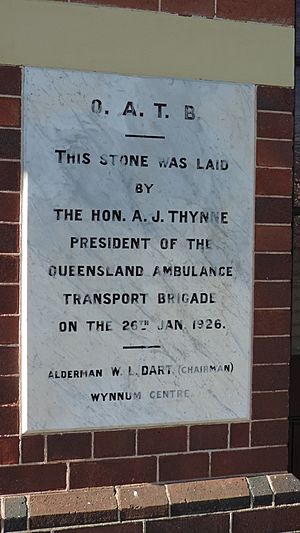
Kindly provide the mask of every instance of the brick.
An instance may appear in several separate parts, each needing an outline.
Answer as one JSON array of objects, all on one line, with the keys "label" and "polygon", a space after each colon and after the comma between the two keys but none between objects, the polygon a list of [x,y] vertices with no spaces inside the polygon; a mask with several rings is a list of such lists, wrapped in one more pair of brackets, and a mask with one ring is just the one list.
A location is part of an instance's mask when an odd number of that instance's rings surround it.
[{"label": "brick", "polygon": [[17,436],[11,437],[0,437],[0,465],[18,464],[19,460],[19,440]]},{"label": "brick", "polygon": [[156,457],[144,457],[142,458],[110,459],[95,461],[74,463],[70,465],[70,484],[71,488],[78,488],[104,486],[108,486],[123,484],[144,483],[156,481]]},{"label": "brick", "polygon": [[29,520],[30,528],[36,529],[78,525],[114,521],[118,519],[117,504],[113,487],[71,491],[65,493],[61,492],[57,493],[31,495],[29,502]]},{"label": "brick", "polygon": [[14,159],[18,160],[21,156],[21,135],[19,130],[0,129],[0,158],[7,159]]},{"label": "brick", "polygon": [[64,434],[48,435],[47,440],[48,460],[52,461],[72,459],[91,458],[91,433],[78,433],[74,434],[70,433]]},{"label": "brick", "polygon": [[107,431],[95,433],[94,440],[94,454],[95,458],[115,457],[135,455],[135,431],[125,430],[119,431]]},{"label": "brick", "polygon": [[17,98],[12,98],[0,97],[0,127],[20,127],[21,119],[21,100]]},{"label": "brick", "polygon": [[19,287],[16,285],[0,285],[0,314],[17,314],[19,307]]},{"label": "brick", "polygon": [[18,408],[10,406],[8,407],[0,407],[0,435],[10,435],[18,433]]},{"label": "brick", "polygon": [[289,473],[290,474],[284,474],[274,475],[268,476],[270,484],[274,494],[274,499],[275,505],[292,504],[300,502],[300,481],[293,474]]},{"label": "brick", "polygon": [[[19,250],[19,226],[16,224],[0,224],[0,253],[17,253]],[[6,281],[4,277],[3,281]],[[0,268],[1,269],[1,264]]]},{"label": "brick", "polygon": [[293,118],[292,114],[269,113],[267,112],[258,112],[257,117],[257,137],[267,138],[272,139],[293,139]]},{"label": "brick", "polygon": [[19,247],[18,242],[18,238],[19,234],[18,231],[19,230],[18,225],[14,224],[0,224],[0,253],[14,253],[18,252]]},{"label": "brick", "polygon": [[291,198],[279,198],[257,197],[256,200],[256,206],[255,213],[256,223],[267,224],[291,224],[292,216],[292,205]]},{"label": "brick", "polygon": [[40,462],[44,462],[44,448],[45,444],[43,435],[33,435],[29,436],[23,436],[22,439],[21,451],[22,451],[21,459],[23,463]]},{"label": "brick", "polygon": [[20,163],[13,161],[0,161],[0,191],[20,191]]},{"label": "brick", "polygon": [[294,25],[294,4],[293,0],[285,0],[283,3],[282,0],[251,0],[251,2],[248,0],[218,0],[217,5],[217,17],[238,20],[266,22],[270,22],[285,25]]},{"label": "brick", "polygon": [[19,277],[19,261],[18,257],[6,256],[2,255],[4,256],[0,256],[0,283],[14,283],[18,281]]},{"label": "brick", "polygon": [[8,375],[17,374],[19,370],[19,360],[18,347],[4,346],[0,346],[0,376],[4,375]]},{"label": "brick", "polygon": [[270,421],[260,421],[252,422],[251,437],[251,445],[254,446],[279,445],[283,445],[288,443],[288,420],[274,420]]},{"label": "brick", "polygon": [[13,193],[8,193],[2,192],[0,195],[0,222],[19,222],[19,211],[20,195]]},{"label": "brick", "polygon": [[233,448],[248,447],[249,445],[249,423],[238,423],[234,424],[230,424],[230,447]]},{"label": "brick", "polygon": [[255,254],[255,280],[291,280],[291,258],[290,254],[265,254],[261,253],[259,254]]},{"label": "brick", "polygon": [[0,485],[0,491],[4,494],[20,493],[46,491],[66,488],[66,464],[58,464],[30,465],[6,466],[1,468]]},{"label": "brick", "polygon": [[254,304],[255,308],[281,308],[279,307],[287,308],[291,307],[291,283],[287,282],[256,282],[254,290]]},{"label": "brick", "polygon": [[142,429],[138,431],[138,454],[144,454],[172,452],[187,451],[187,428],[184,426],[177,426],[179,427],[159,428]]},{"label": "brick", "polygon": [[273,494],[266,476],[254,476],[248,478],[248,483],[250,491],[251,496],[251,500],[253,507],[265,506],[272,505],[273,499]]},{"label": "brick", "polygon": [[146,533],[198,533],[202,532],[209,533],[229,533],[229,513],[227,514],[223,514],[207,515],[178,518],[174,518],[149,521],[146,525]]},{"label": "brick", "polygon": [[176,454],[168,456],[159,456],[159,481],[171,481],[195,479],[203,477],[208,477],[209,458],[208,453],[194,453],[190,454]]},{"label": "brick", "polygon": [[252,386],[252,391],[267,391],[284,390],[288,390],[289,386],[289,365],[281,365],[253,365]]},{"label": "brick", "polygon": [[234,513],[233,520],[233,533],[238,533],[256,531],[266,533],[280,533],[290,531],[295,532],[299,530],[299,505],[290,507],[267,509],[259,509],[237,513]]},{"label": "brick", "polygon": [[266,337],[254,338],[253,351],[253,362],[257,364],[262,363],[280,363],[289,362],[290,354],[290,340],[289,336],[285,337],[278,337]]},{"label": "brick", "polygon": [[149,10],[158,11],[158,0],[71,0],[71,3],[79,3],[83,4],[111,6],[113,7],[128,8],[134,9]]},{"label": "brick", "polygon": [[256,168],[256,195],[288,196],[292,195],[292,173],[291,169],[278,169],[274,168],[270,169],[266,168]]},{"label": "brick", "polygon": [[212,452],[212,476],[226,476],[230,475],[258,473],[287,471],[288,462],[288,452],[287,447],[281,446],[283,447],[269,447],[266,454],[266,448],[257,448],[229,451]]},{"label": "brick", "polygon": [[257,91],[257,106],[258,110],[266,110],[286,112],[293,112],[294,106],[294,93],[293,89],[281,87],[263,86],[258,86]]},{"label": "brick", "polygon": [[138,485],[122,486],[116,487],[116,492],[121,521],[126,520],[131,520],[169,516],[169,505],[165,487],[163,486],[148,484],[144,484],[142,485]]},{"label": "brick", "polygon": [[274,309],[270,310],[269,309],[265,310],[255,310],[254,315],[254,335],[271,335],[275,333],[279,335],[290,334],[290,310],[282,309]]},{"label": "brick", "polygon": [[201,0],[201,2],[198,0],[186,0],[183,2],[180,0],[162,0],[161,5],[161,11],[179,14],[179,15],[190,16],[194,15],[210,17],[214,17],[214,0]]},{"label": "brick", "polygon": [[286,226],[272,226],[256,225],[255,230],[255,247],[256,251],[261,251],[280,252],[285,251],[289,252],[291,249],[292,239],[292,235],[291,228]]},{"label": "brick", "polygon": [[17,316],[0,316],[0,344],[18,344],[19,326],[19,321]]},{"label": "brick", "polygon": [[142,521],[138,523],[133,523],[105,525],[90,527],[73,528],[63,529],[55,529],[55,533],[143,533],[143,526]]},{"label": "brick", "polygon": [[217,424],[219,425],[195,426],[190,427],[190,449],[195,450],[204,449],[202,450],[221,448],[226,448],[228,444],[228,426],[224,424]]},{"label": "brick", "polygon": [[271,167],[288,168],[292,168],[293,164],[293,158],[292,141],[287,141],[267,140],[257,139],[257,165],[261,167]]},{"label": "brick", "polygon": [[286,418],[288,415],[288,393],[279,391],[280,392],[253,393],[252,406],[252,420],[265,419],[271,419]]},{"label": "brick", "polygon": [[19,381],[18,377],[12,376],[0,376],[0,405],[14,404],[18,401],[19,391]]},{"label": "brick", "polygon": [[229,479],[200,481],[194,482],[170,484],[168,487],[168,491],[171,509],[171,516],[177,516],[191,514],[202,514],[200,513],[227,511],[249,507],[250,503],[250,496],[248,486],[245,478],[237,478]]},{"label": "brick", "polygon": [[17,531],[23,530],[27,529],[27,500],[25,496],[19,496],[15,497],[8,497],[3,500],[3,504],[4,532]]},{"label": "brick", "polygon": [[0,94],[5,95],[21,95],[21,68],[13,66],[0,66]]}]

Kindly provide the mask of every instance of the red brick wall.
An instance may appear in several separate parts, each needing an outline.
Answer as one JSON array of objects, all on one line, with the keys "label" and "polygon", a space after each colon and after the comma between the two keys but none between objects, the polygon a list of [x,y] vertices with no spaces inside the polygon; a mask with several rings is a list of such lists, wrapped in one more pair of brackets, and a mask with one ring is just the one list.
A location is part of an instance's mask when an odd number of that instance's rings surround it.
[{"label": "red brick wall", "polygon": [[[293,92],[290,88],[257,87],[257,98],[256,250],[255,257],[253,378],[252,393],[252,420],[242,423],[184,426],[68,434],[27,436],[21,438],[18,425],[19,399],[19,224],[21,133],[21,67],[0,66],[0,466],[0,494],[146,482],[184,480],[233,475],[287,471],[289,354],[290,349],[291,211],[292,176]],[[242,19],[265,20],[291,25],[293,19],[293,1],[255,0],[216,0],[217,16]],[[174,0],[161,0],[161,9],[186,14],[201,14],[214,17],[214,0],[188,0],[181,2]],[[101,4],[152,9],[158,10],[158,0],[89,1],[85,4]],[[254,8],[249,13],[249,3]]]},{"label": "red brick wall", "polygon": [[212,18],[218,18],[248,21],[270,22],[283,25],[293,25],[294,21],[294,16],[295,4],[294,0],[57,0],[67,3],[76,3],[88,5],[97,5],[126,8],[167,12],[188,16],[197,15]]}]

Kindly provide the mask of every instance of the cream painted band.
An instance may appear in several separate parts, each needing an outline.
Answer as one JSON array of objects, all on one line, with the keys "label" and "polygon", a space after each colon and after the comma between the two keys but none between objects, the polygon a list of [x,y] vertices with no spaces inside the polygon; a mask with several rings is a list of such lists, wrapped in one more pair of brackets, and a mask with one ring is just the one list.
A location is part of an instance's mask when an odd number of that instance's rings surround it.
[{"label": "cream painted band", "polygon": [[232,81],[272,85],[294,86],[294,28],[262,24],[206,19],[198,17],[182,17],[175,15],[114,8],[88,6],[58,2],[35,0],[0,0],[0,63],[5,64],[15,64],[120,73],[121,74]]}]

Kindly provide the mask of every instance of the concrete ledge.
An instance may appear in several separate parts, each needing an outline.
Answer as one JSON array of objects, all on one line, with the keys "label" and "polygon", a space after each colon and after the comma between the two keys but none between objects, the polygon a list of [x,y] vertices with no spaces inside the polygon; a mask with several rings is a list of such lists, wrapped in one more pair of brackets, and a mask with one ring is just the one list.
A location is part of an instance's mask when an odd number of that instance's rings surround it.
[{"label": "concrete ledge", "polygon": [[279,520],[287,511],[289,520],[293,520],[292,512],[300,513],[300,481],[291,474],[233,478],[162,485],[146,484],[85,489],[6,497],[1,498],[1,532],[34,531],[86,531],[86,526],[98,524],[110,526],[109,531],[115,533],[142,532],[144,523],[146,533],[163,533],[178,523],[179,531],[187,531],[192,528],[190,533],[200,527],[217,527],[212,531],[229,531],[230,515],[236,525],[241,520],[251,520],[251,510],[255,516],[264,518],[266,512],[275,519],[273,513],[277,508]]},{"label": "concrete ledge", "polygon": [[19,0],[0,0],[0,61],[4,64],[34,66],[116,73],[128,75],[217,80],[290,87],[294,85],[294,28],[270,24],[198,17],[182,17],[172,14],[99,6],[71,3],[61,1]]}]

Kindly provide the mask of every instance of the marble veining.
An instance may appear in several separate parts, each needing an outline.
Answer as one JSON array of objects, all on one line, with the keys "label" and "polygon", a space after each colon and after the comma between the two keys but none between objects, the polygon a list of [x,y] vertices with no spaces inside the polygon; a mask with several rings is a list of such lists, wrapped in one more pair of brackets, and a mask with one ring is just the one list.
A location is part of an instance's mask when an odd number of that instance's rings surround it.
[{"label": "marble veining", "polygon": [[24,89],[23,204],[22,391],[22,432],[55,431],[249,419],[252,321],[255,132],[255,86],[220,82],[143,78],[93,73],[26,68]]}]

